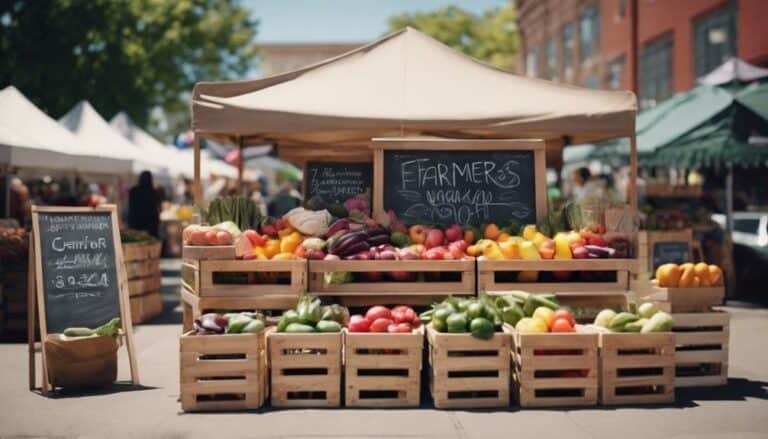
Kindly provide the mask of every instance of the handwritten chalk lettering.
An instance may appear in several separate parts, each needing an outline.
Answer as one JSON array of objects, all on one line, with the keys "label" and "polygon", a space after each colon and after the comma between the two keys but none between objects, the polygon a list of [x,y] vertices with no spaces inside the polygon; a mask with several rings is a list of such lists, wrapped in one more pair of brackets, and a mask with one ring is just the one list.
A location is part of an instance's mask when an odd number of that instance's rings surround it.
[{"label": "handwritten chalk lettering", "polygon": [[57,270],[69,270],[86,269],[88,268],[95,269],[99,268],[104,269],[108,268],[107,256],[103,253],[82,253],[68,254],[55,259],[52,263],[48,263],[47,265],[52,266]]},{"label": "handwritten chalk lettering", "polygon": [[85,288],[96,288],[109,287],[109,277],[106,273],[91,272],[93,273],[84,273],[68,275],[56,275],[53,281],[53,286],[58,289]]},{"label": "handwritten chalk lettering", "polygon": [[520,185],[520,176],[512,169],[520,164],[514,160],[508,161],[499,167],[494,161],[482,160],[460,163],[447,163],[426,158],[421,159],[409,160],[401,163],[401,188],[404,190],[414,186],[418,188],[437,187],[454,187],[458,185],[467,184],[494,186],[500,188],[514,188]]},{"label": "handwritten chalk lettering", "polygon": [[91,291],[87,292],[80,291],[76,292],[71,292],[56,294],[52,294],[48,296],[55,301],[64,300],[68,301],[73,300],[91,299],[103,297],[103,293],[98,291]]},{"label": "handwritten chalk lettering", "polygon": [[78,250],[98,250],[107,248],[107,240],[105,237],[101,237],[94,239],[90,239],[87,234],[83,239],[66,241],[62,237],[57,237],[52,240],[51,245],[53,250],[59,252]]}]

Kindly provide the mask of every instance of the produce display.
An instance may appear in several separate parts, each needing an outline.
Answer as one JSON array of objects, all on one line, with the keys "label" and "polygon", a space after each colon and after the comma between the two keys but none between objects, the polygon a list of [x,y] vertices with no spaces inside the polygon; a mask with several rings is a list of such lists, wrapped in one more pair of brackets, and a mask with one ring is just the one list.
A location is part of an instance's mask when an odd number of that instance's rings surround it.
[{"label": "produce display", "polygon": [[160,241],[156,237],[146,232],[137,230],[129,229],[122,229],[120,232],[121,239],[121,243],[125,244],[130,243],[148,243]]},{"label": "produce display", "polygon": [[571,310],[559,305],[556,296],[549,294],[533,294],[521,292],[515,292],[508,295],[497,298],[496,303],[501,312],[503,320],[514,327],[516,331],[523,333],[570,332],[576,332],[576,321]]},{"label": "produce display", "polygon": [[23,228],[4,228],[0,230],[0,262],[9,265],[26,261],[29,247],[28,235]]},{"label": "produce display", "polygon": [[483,295],[477,298],[462,298],[448,297],[442,302],[433,304],[431,309],[421,314],[418,319],[429,324],[436,332],[459,333],[469,333],[473,336],[482,339],[490,339],[503,323],[502,315],[491,297]]},{"label": "produce display", "polygon": [[208,209],[202,212],[203,220],[209,224],[216,224],[230,221],[234,223],[239,230],[254,229],[258,228],[262,221],[262,217],[261,212],[257,204],[249,198],[240,196],[230,196],[212,200],[209,204]]},{"label": "produce display", "polygon": [[119,330],[121,326],[121,322],[120,318],[114,318],[105,324],[94,329],[83,327],[72,327],[66,328],[63,332],[63,336],[71,338],[78,337],[114,336],[115,337],[119,334]]},{"label": "produce display", "polygon": [[410,333],[417,328],[421,326],[421,322],[415,311],[411,307],[405,306],[397,306],[391,309],[384,306],[372,306],[364,315],[358,314],[351,316],[347,325],[349,332],[401,333]]},{"label": "produce display", "polygon": [[223,314],[215,313],[207,313],[195,319],[194,324],[194,328],[197,335],[229,334],[252,333],[258,333],[265,328],[265,318],[263,314],[259,312],[241,312],[237,313],[227,313]]},{"label": "produce display", "polygon": [[314,299],[305,295],[300,298],[297,307],[294,309],[285,311],[282,315],[276,328],[277,332],[294,333],[316,333],[314,332],[327,333],[340,332],[343,327],[351,322],[349,312],[345,307],[335,304],[322,306],[320,299]]},{"label": "produce display", "polygon": [[671,330],[674,323],[671,315],[658,309],[652,302],[644,303],[637,307],[636,312],[617,312],[611,309],[604,309],[596,317],[593,325],[599,328],[613,332],[633,332],[637,333],[666,332]]},{"label": "produce display", "polygon": [[686,263],[681,265],[670,263],[659,266],[656,272],[656,278],[659,287],[680,288],[723,286],[723,274],[721,268],[716,265],[709,265],[703,262],[698,264]]}]

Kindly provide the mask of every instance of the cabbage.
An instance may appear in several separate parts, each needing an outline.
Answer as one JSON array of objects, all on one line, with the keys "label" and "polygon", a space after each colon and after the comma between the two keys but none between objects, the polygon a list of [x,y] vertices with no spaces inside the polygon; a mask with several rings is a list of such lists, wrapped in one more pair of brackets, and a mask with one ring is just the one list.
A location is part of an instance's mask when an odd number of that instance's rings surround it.
[{"label": "cabbage", "polygon": [[324,272],[324,281],[326,285],[339,284],[350,283],[353,279],[352,272]]}]

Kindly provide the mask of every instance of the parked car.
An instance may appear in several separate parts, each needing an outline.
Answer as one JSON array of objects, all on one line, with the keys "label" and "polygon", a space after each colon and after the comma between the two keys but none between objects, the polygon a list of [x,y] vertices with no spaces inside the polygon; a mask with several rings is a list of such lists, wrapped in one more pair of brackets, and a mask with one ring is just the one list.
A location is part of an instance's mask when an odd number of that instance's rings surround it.
[{"label": "parked car", "polygon": [[[768,212],[734,212],[734,229],[732,233],[732,238],[734,246],[734,262],[737,296],[758,294],[764,298],[768,295],[768,290],[765,286],[768,281]],[[714,214],[711,218],[725,230],[725,214]]]}]

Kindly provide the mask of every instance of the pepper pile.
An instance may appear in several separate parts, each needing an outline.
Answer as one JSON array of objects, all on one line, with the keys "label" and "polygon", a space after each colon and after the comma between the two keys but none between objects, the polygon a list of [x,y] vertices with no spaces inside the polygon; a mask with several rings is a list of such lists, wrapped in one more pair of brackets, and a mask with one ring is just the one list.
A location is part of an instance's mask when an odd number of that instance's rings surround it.
[{"label": "pepper pile", "polygon": [[207,313],[194,320],[194,327],[197,335],[226,334],[253,333],[258,333],[265,328],[265,318],[263,314],[259,312],[242,312],[238,313],[228,313],[224,314],[212,313]]},{"label": "pepper pile", "polygon": [[336,304],[323,306],[320,299],[313,299],[308,296],[302,296],[296,308],[292,310],[288,310],[284,312],[276,328],[277,332],[294,333],[313,333],[318,332],[327,333],[340,332],[343,326],[349,323],[349,311],[345,307]]},{"label": "pepper pile", "polygon": [[421,326],[421,321],[413,309],[407,306],[397,306],[391,309],[384,306],[373,306],[368,310],[364,316],[359,314],[351,316],[348,326],[349,332],[408,333]]}]

